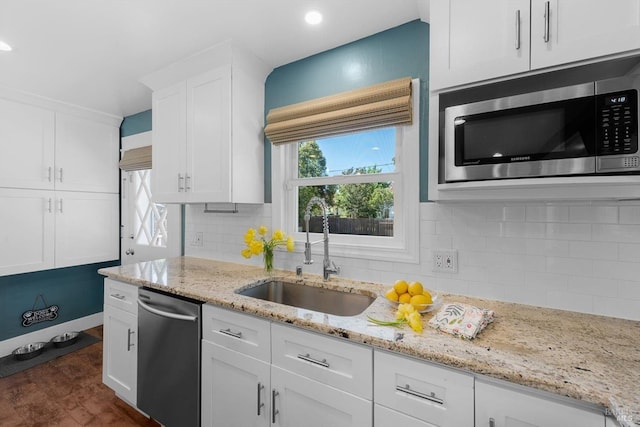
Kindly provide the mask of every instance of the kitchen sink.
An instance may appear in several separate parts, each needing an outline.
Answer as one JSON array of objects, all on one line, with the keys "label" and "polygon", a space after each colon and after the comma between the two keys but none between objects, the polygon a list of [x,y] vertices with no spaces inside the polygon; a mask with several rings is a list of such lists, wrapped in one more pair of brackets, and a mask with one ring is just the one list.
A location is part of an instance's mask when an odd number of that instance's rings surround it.
[{"label": "kitchen sink", "polygon": [[360,314],[375,301],[375,297],[363,294],[353,293],[290,282],[278,280],[272,280],[255,286],[235,291],[239,294],[263,300],[339,316],[352,316]]}]

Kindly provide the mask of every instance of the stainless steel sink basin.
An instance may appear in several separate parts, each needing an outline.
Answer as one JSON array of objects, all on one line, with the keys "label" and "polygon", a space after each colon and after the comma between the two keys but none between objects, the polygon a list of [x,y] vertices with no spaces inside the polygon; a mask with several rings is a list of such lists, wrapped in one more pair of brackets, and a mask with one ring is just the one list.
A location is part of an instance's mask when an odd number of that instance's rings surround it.
[{"label": "stainless steel sink basin", "polygon": [[295,307],[341,316],[353,316],[361,313],[374,302],[375,298],[368,295],[352,293],[289,282],[274,280],[251,287],[239,290],[238,294]]}]

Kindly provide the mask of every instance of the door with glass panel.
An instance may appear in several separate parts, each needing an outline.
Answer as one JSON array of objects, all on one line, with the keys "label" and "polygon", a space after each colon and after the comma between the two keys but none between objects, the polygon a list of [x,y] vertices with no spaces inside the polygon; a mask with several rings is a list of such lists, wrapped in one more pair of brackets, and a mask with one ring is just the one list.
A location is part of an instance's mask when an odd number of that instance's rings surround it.
[{"label": "door with glass panel", "polygon": [[[155,203],[152,200],[152,169],[147,169],[127,171],[123,170],[121,176],[121,212],[122,216],[121,223],[122,228],[121,239],[121,256],[122,264],[128,264],[137,262],[177,256],[181,255],[181,212],[180,205]],[[151,144],[151,132],[122,138],[123,153],[127,150]]]}]

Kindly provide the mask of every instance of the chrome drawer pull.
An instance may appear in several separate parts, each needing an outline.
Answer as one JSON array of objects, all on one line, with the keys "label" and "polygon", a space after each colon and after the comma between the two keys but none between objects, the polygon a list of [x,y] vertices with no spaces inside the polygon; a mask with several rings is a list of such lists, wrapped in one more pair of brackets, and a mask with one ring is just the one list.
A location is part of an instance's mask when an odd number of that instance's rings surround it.
[{"label": "chrome drawer pull", "polygon": [[257,415],[260,416],[261,414],[261,410],[265,405],[261,400],[261,392],[264,388],[264,384],[263,386],[260,382],[258,382],[257,387]]},{"label": "chrome drawer pull", "polygon": [[111,297],[115,298],[119,300],[124,300],[127,298],[123,295],[117,294],[111,294]]},{"label": "chrome drawer pull", "polygon": [[127,351],[130,351],[132,346],[135,345],[131,343],[131,335],[135,333],[135,332],[130,329],[128,329],[128,336]]},{"label": "chrome drawer pull", "polygon": [[409,384],[407,384],[406,387],[396,386],[396,390],[413,396],[433,402],[441,405],[444,404],[444,400],[437,397],[433,391],[429,395],[417,391],[411,390]]},{"label": "chrome drawer pull", "polygon": [[227,329],[220,329],[219,332],[226,335],[236,338],[241,339],[242,337],[242,333],[241,331],[235,332],[231,331],[231,329],[229,328]]},{"label": "chrome drawer pull", "polygon": [[326,368],[329,368],[330,364],[324,359],[320,361],[311,357],[309,353],[305,354],[298,354],[298,358],[315,364]]}]

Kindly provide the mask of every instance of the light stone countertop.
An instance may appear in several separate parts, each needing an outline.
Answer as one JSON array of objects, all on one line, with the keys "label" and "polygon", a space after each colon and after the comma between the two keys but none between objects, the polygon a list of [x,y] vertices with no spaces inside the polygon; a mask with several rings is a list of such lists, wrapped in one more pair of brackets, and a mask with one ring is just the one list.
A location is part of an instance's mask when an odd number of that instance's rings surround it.
[{"label": "light stone countertop", "polygon": [[387,302],[383,295],[390,285],[350,280],[334,276],[326,283],[318,276],[305,274],[302,279],[287,271],[275,271],[273,277],[303,282],[308,285],[332,288],[380,297],[359,316],[343,317],[296,308],[239,295],[234,291],[267,280],[264,271],[259,267],[188,257],[178,257],[102,269],[98,272],[113,279],[161,290],[294,325],[453,367],[574,398],[603,407],[606,412],[615,416],[623,427],[640,426],[640,322],[455,295],[444,295],[444,302],[461,302],[496,311],[496,319],[472,341],[459,339],[425,326],[431,314],[423,315],[425,327],[421,335],[409,329],[377,326],[367,321],[367,315],[380,319],[393,320],[395,311]]}]

